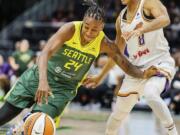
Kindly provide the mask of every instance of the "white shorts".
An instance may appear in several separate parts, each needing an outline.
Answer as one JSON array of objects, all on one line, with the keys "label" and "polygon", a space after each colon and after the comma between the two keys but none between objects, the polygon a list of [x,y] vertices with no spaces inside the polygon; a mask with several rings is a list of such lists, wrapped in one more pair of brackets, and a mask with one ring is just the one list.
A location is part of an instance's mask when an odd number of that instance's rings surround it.
[{"label": "white shorts", "polygon": [[[159,85],[160,85],[159,83],[158,78],[160,77],[164,77],[162,76],[155,76],[149,79],[139,79],[132,77],[128,75],[126,75],[124,79],[121,87],[119,91],[118,95],[122,97],[126,97],[133,94],[136,95],[140,96],[139,97],[143,96],[144,90],[145,85],[150,81],[152,81],[158,84]],[[173,60],[171,58],[169,61],[157,63],[158,64],[152,64],[155,66],[158,68],[159,68],[168,73],[172,77],[168,78],[168,82],[170,85],[170,83],[173,78],[175,74],[175,65]],[[166,83],[165,83],[161,84],[161,85],[165,85],[164,86],[161,92],[164,90]],[[142,70],[144,70],[143,68]]]}]

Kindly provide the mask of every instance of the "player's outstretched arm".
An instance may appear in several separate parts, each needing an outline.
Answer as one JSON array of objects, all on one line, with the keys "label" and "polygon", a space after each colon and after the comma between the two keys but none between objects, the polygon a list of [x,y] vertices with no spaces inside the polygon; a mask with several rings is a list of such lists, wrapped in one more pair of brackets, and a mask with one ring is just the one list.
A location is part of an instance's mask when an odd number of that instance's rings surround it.
[{"label": "player's outstretched arm", "polygon": [[142,71],[135,66],[130,63],[120,51],[115,43],[107,38],[108,37],[105,37],[102,42],[101,51],[101,52],[105,52],[115,61],[117,65],[121,67],[124,72],[134,77],[141,78],[143,78],[143,71]]},{"label": "player's outstretched arm", "polygon": [[115,65],[115,63],[112,58],[109,58],[106,64],[102,69],[100,73],[100,74],[93,76],[89,75],[91,76],[88,76],[85,80],[84,78],[83,84],[85,87],[90,88],[94,88],[98,86],[105,77],[110,69]]},{"label": "player's outstretched arm", "polygon": [[129,75],[137,78],[141,78],[145,79],[146,78],[150,78],[150,77],[155,75],[159,72],[157,68],[156,70],[156,67],[151,67],[144,71],[142,71],[136,66],[132,64],[128,61],[124,55],[123,56],[115,43],[110,40],[106,37],[105,37],[102,42],[101,51],[101,52],[105,52],[115,61],[117,65],[121,67],[123,71]]},{"label": "player's outstretched arm", "polygon": [[35,101],[39,102],[37,103],[42,103],[42,98],[45,97],[46,101],[47,104],[48,100],[48,95],[52,94],[51,93],[50,88],[48,84],[47,77],[47,66],[48,60],[57,50],[63,46],[64,42],[70,39],[74,33],[74,24],[72,23],[68,23],[64,25],[48,40],[48,41],[45,47],[42,52],[38,58],[37,65],[38,65],[39,73],[39,84],[35,97]]}]

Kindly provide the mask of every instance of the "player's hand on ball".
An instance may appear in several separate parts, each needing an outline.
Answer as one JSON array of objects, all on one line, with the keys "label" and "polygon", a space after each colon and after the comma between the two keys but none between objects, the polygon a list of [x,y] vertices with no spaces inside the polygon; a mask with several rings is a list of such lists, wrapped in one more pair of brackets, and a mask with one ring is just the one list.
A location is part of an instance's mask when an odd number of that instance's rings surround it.
[{"label": "player's hand on ball", "polygon": [[35,96],[35,100],[40,106],[42,104],[45,99],[45,103],[48,104],[48,96],[53,96],[53,95],[49,86],[48,83],[43,83],[43,85],[41,84],[39,84],[39,86],[36,92]]},{"label": "player's hand on ball", "polygon": [[84,86],[87,88],[96,88],[99,84],[101,80],[99,76],[87,76],[86,80],[85,78],[82,84]]},{"label": "player's hand on ball", "polygon": [[145,70],[143,75],[145,79],[148,78],[152,77],[153,76],[158,75],[160,71],[158,70],[159,69],[154,66],[152,66],[150,67],[149,68]]}]

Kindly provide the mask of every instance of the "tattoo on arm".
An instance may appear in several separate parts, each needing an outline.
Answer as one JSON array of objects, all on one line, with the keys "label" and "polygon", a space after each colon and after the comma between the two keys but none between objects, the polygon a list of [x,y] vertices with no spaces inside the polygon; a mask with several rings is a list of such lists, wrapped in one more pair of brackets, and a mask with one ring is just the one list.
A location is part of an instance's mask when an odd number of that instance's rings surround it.
[{"label": "tattoo on arm", "polygon": [[139,70],[137,66],[135,66],[128,61],[125,57],[125,56],[122,55],[118,47],[116,46],[118,45],[112,44],[111,43],[110,47],[113,53],[112,52],[112,57],[114,61],[115,61],[117,65],[119,65],[123,70],[125,72],[129,75],[131,75],[131,76],[139,78],[143,78],[143,71],[140,70],[140,68]]}]

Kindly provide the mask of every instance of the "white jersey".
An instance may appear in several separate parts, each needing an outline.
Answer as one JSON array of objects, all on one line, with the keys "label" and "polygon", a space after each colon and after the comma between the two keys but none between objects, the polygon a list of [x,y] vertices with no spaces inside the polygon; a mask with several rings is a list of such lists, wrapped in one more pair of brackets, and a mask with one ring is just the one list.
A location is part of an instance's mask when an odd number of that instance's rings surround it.
[{"label": "white jersey", "polygon": [[[161,29],[156,30],[146,33],[139,37],[133,37],[126,41],[125,55],[128,57],[129,61],[133,64],[144,68],[148,68],[149,66],[168,61],[174,62],[170,55],[168,43],[164,35],[162,27]],[[143,8],[144,0],[139,0],[139,5],[137,9],[134,17],[131,23],[128,22],[123,18],[127,15],[125,15],[127,12],[127,7],[124,8],[120,14],[120,28],[122,33],[125,32],[129,32],[133,30],[149,23],[144,17],[143,12]]]}]

